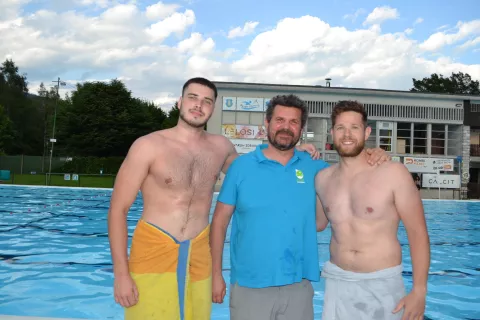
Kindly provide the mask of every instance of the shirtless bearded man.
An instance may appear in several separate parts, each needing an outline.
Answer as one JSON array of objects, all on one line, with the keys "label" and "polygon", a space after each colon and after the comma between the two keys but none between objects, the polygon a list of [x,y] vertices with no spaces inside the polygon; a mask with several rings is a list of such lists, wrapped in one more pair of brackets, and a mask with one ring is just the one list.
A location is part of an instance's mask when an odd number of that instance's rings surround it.
[{"label": "shirtless bearded man", "polygon": [[[180,118],[176,127],[151,133],[136,140],[132,145],[117,175],[108,216],[108,226],[114,273],[114,293],[116,302],[125,308],[125,319],[210,320],[211,302],[211,259],[209,241],[209,216],[215,184],[221,171],[226,172],[230,164],[238,155],[233,144],[225,136],[206,133],[204,127],[213,112],[218,90],[214,84],[204,78],[193,78],[186,82],[179,100]],[[143,214],[134,231],[129,260],[127,254],[127,215],[130,207],[137,197],[139,189],[143,197]],[[316,159],[319,155],[312,145],[303,145],[300,149],[308,152]]]},{"label": "shirtless bearded man", "polygon": [[[322,230],[331,222],[332,237],[330,244],[330,261],[326,261],[322,274],[326,281],[323,315],[323,319],[349,320],[400,319],[418,320],[424,317],[428,273],[430,262],[430,246],[421,198],[409,172],[403,164],[392,161],[373,167],[367,163],[364,145],[370,134],[371,128],[367,126],[367,115],[362,105],[352,101],[342,101],[337,104],[332,113],[332,127],[331,132],[335,147],[341,158],[339,163],[319,172],[316,177],[315,183],[317,195],[317,229]],[[406,296],[402,275],[402,250],[396,235],[401,220],[407,231],[413,268],[413,287],[411,292]]]}]

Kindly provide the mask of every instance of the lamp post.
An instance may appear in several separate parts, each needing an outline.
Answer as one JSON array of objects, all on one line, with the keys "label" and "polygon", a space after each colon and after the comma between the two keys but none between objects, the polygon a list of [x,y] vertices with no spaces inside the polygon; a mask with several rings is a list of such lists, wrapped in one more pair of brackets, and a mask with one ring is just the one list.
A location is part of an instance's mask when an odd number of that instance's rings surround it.
[{"label": "lamp post", "polygon": [[50,157],[49,164],[48,185],[50,185],[51,179],[52,158],[53,156],[54,144],[56,141],[55,135],[56,125],[57,108],[58,104],[59,96],[59,89],[60,85],[65,86],[66,84],[65,82],[61,82],[59,76],[56,81],[52,81],[57,83],[55,87],[56,87],[56,100],[54,110],[54,117],[53,122],[52,137],[50,140],[51,144]]}]

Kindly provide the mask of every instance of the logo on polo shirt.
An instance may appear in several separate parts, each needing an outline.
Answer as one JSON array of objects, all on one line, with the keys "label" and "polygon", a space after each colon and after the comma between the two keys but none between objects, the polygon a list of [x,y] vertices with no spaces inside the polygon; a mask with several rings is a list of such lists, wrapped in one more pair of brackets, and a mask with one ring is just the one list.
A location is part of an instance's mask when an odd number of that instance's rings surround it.
[{"label": "logo on polo shirt", "polygon": [[304,179],[304,175],[302,171],[297,169],[295,169],[296,179],[297,177],[297,183],[305,183]]}]

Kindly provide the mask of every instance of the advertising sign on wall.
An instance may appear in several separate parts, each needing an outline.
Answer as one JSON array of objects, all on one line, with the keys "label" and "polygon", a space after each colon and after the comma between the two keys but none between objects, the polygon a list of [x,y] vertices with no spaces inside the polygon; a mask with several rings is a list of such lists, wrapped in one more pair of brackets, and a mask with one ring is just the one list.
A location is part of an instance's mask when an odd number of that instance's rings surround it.
[{"label": "advertising sign on wall", "polygon": [[237,111],[243,111],[260,112],[264,111],[264,99],[262,98],[245,98],[237,97]]},{"label": "advertising sign on wall", "polygon": [[452,189],[456,189],[460,188],[460,175],[452,175],[422,174],[422,186],[428,188],[437,188]]},{"label": "advertising sign on wall", "polygon": [[434,173],[438,171],[454,171],[454,159],[430,158],[405,157],[404,158],[404,164],[410,172],[421,173]]},{"label": "advertising sign on wall", "polygon": [[241,154],[248,153],[255,150],[255,149],[258,145],[262,144],[262,140],[246,139],[230,139],[231,141],[234,145],[236,149],[237,153]]},{"label": "advertising sign on wall", "polygon": [[267,138],[265,127],[261,125],[248,125],[222,124],[222,134],[227,137],[231,139],[262,139],[262,140]]},{"label": "advertising sign on wall", "polygon": [[439,170],[440,171],[454,171],[454,159],[447,159],[433,158],[431,159],[432,163],[432,166],[435,171]]},{"label": "advertising sign on wall", "polygon": [[236,109],[236,97],[223,97],[223,105],[222,110],[227,111],[235,111]]}]

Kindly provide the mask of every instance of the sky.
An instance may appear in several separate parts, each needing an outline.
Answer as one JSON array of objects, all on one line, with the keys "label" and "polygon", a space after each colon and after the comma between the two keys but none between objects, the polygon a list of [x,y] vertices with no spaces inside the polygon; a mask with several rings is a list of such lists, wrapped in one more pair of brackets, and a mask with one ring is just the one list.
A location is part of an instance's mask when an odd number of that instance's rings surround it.
[{"label": "sky", "polygon": [[154,102],[167,110],[180,96],[183,83],[191,77],[201,76],[211,80],[224,81],[310,85],[325,85],[325,78],[331,78],[331,86],[402,90],[409,90],[412,86],[412,78],[420,79],[436,73],[448,76],[453,72],[467,73],[480,81],[480,0],[453,1],[449,0],[392,0],[388,1],[366,0],[294,0],[181,0],[175,1],[121,0],[0,0],[0,60],[12,59],[23,73],[27,74],[30,92],[36,94],[41,81],[49,88],[58,77],[67,84],[61,88],[62,95],[74,89],[77,83],[118,79],[124,82],[133,96]]}]

